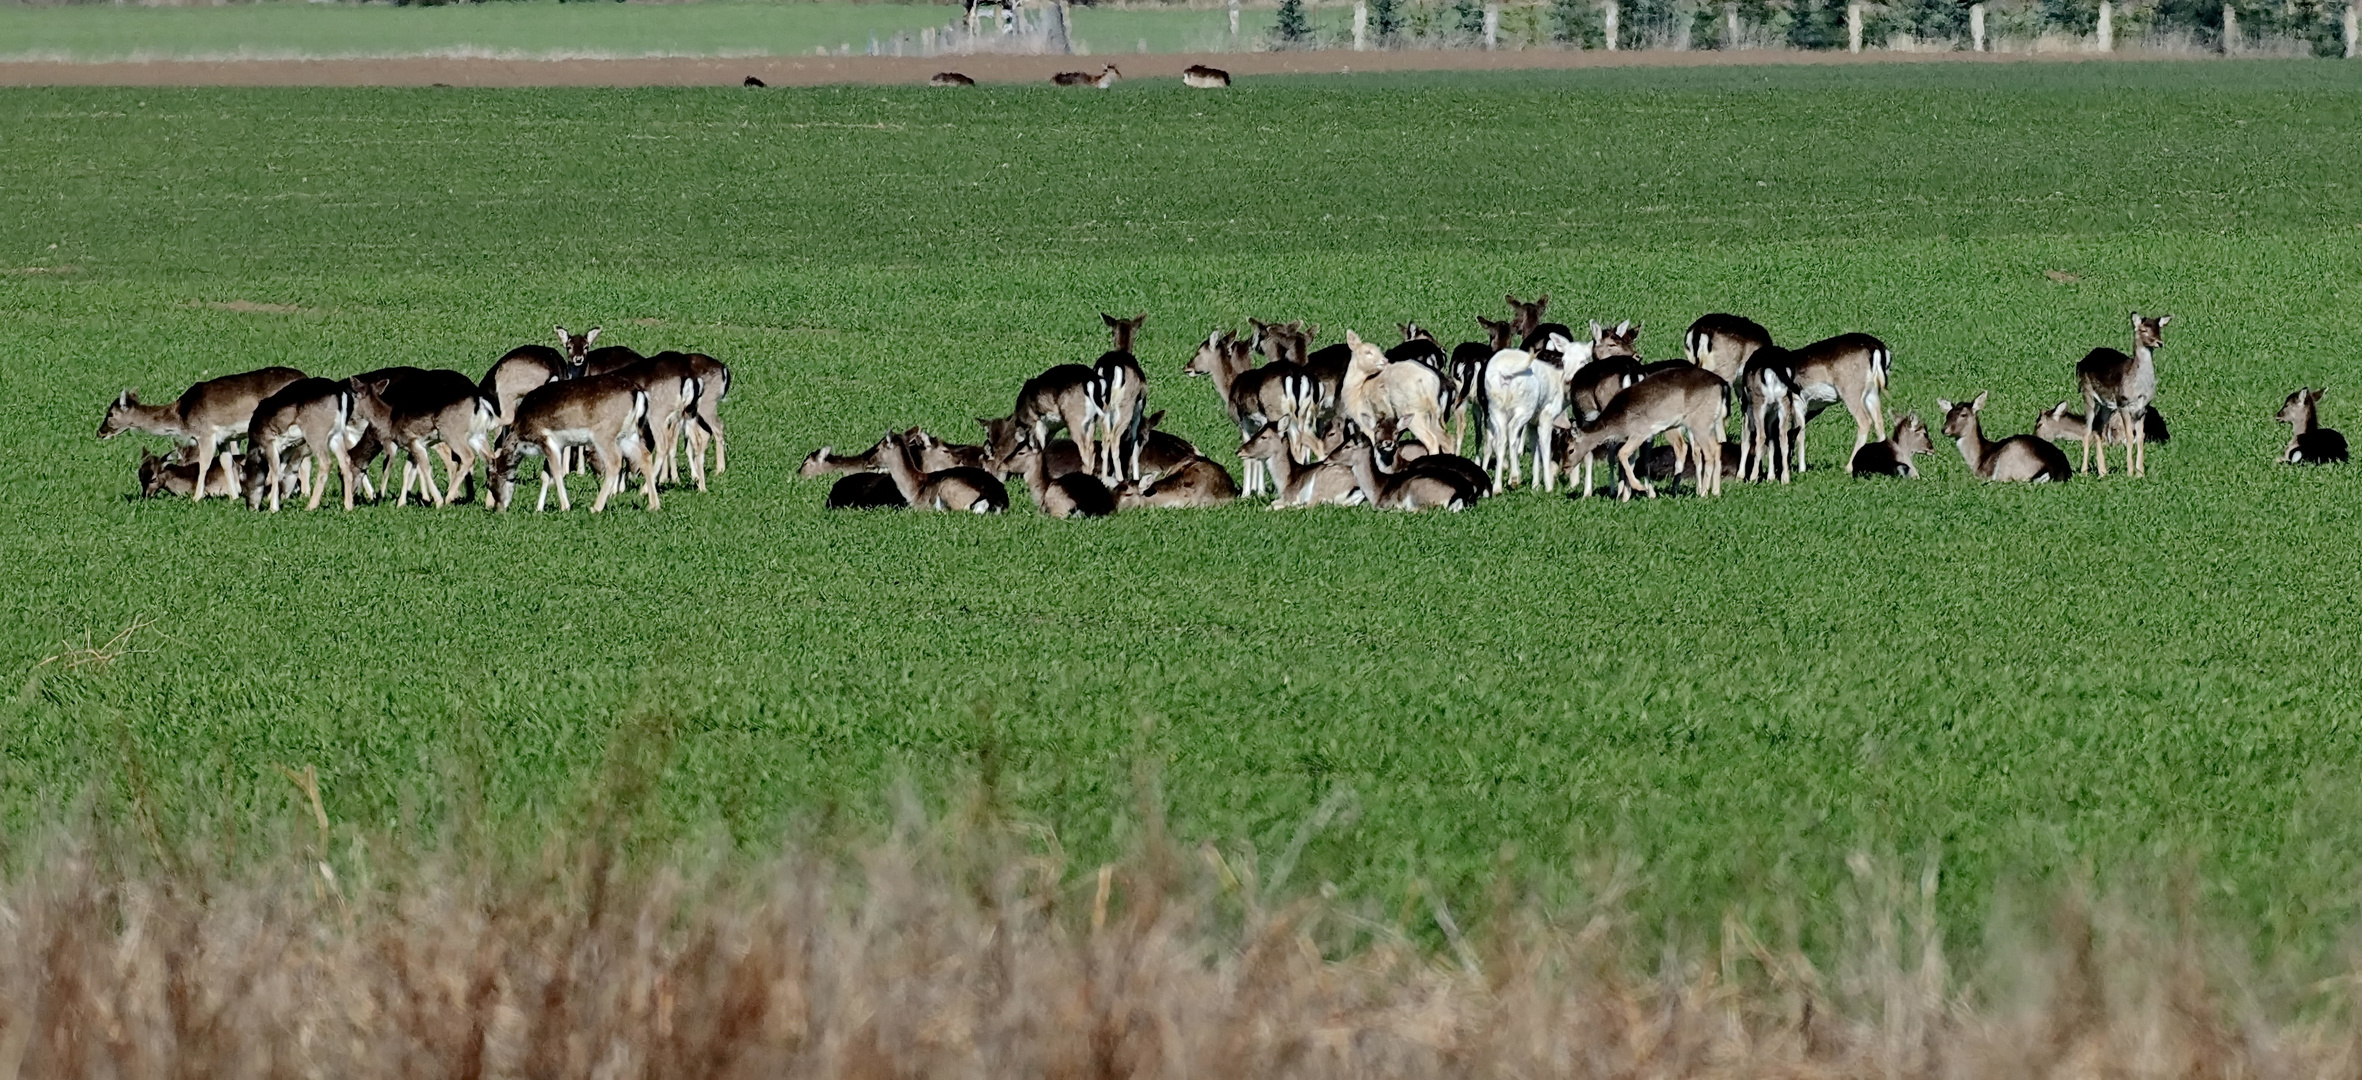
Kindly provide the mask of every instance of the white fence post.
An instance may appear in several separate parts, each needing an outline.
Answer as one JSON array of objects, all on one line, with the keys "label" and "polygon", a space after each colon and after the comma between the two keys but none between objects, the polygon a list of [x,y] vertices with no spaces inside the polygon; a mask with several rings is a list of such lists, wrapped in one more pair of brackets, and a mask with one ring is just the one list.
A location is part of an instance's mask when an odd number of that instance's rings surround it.
[{"label": "white fence post", "polygon": [[1235,51],[1240,32],[1241,14],[1240,0],[1229,0],[1228,11],[1228,23],[1232,49]]},{"label": "white fence post", "polygon": [[1607,0],[1603,5],[1605,48],[1609,51],[1618,51],[1619,18],[1620,14],[1619,5],[1615,0]]},{"label": "white fence post", "polygon": [[1858,53],[1862,52],[1863,36],[1863,6],[1857,2],[1848,4],[1846,15],[1849,52]]},{"label": "white fence post", "polygon": [[1356,0],[1353,11],[1352,32],[1352,48],[1356,51],[1367,51],[1368,10],[1366,0]]},{"label": "white fence post", "polygon": [[2362,0],[2350,0],[2344,14],[2343,26],[2344,58],[2353,59],[2362,54]]},{"label": "white fence post", "polygon": [[1498,2],[1486,3],[1483,13],[1483,36],[1485,49],[1490,50],[1497,48],[1501,15],[1501,8]]},{"label": "white fence post", "polygon": [[2099,5],[2096,38],[2096,47],[2098,51],[2109,52],[2113,50],[2113,6],[2110,0],[2102,0]]},{"label": "white fence post", "polygon": [[2226,55],[2232,54],[2236,49],[2238,35],[2237,18],[2234,6],[2227,1],[2222,8],[2222,52]]},{"label": "white fence post", "polygon": [[1987,51],[1985,22],[1986,8],[1982,2],[1970,6],[1970,27],[1973,51],[1980,52]]},{"label": "white fence post", "polygon": [[1733,50],[1740,48],[1740,27],[1738,5],[1734,2],[1726,2],[1723,6],[1725,21],[1725,39],[1722,46],[1726,49]]}]

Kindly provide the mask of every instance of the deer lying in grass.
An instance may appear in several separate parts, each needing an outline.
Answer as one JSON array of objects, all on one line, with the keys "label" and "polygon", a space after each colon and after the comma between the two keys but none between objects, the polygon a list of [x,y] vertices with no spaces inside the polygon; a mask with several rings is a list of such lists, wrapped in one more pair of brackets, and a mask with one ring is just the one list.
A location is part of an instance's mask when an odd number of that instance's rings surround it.
[{"label": "deer lying in grass", "polygon": [[[2061,444],[2072,442],[2080,444],[2089,426],[2085,414],[2071,411],[2072,401],[2061,401],[2038,416],[2035,434],[2039,437]],[[2153,406],[2144,413],[2143,432],[2147,443],[2158,444],[2170,441],[2170,431],[2163,415]],[[2101,433],[2109,445],[2121,445],[2119,432],[2111,425]]]},{"label": "deer lying in grass", "polygon": [[1217,463],[1197,455],[1160,472],[1155,479],[1144,484],[1138,481],[1123,481],[1114,490],[1118,505],[1125,510],[1140,507],[1171,508],[1200,508],[1226,505],[1239,497],[1239,487],[1228,472]]},{"label": "deer lying in grass", "polygon": [[910,509],[980,513],[1006,513],[1009,504],[1006,488],[999,479],[980,469],[964,466],[929,472],[920,467],[913,445],[903,434],[889,434],[885,440],[884,462],[888,473]]},{"label": "deer lying in grass", "polygon": [[1932,438],[1921,419],[1914,413],[1893,424],[1890,436],[1884,440],[1868,443],[1855,452],[1849,464],[1849,472],[1856,477],[1886,476],[1916,478],[1919,474],[1912,459],[1916,454],[1933,452]]},{"label": "deer lying in grass", "polygon": [[1111,88],[1121,77],[1120,71],[1112,63],[1104,66],[1101,73],[1094,75],[1084,72],[1061,72],[1053,75],[1051,80],[1054,85],[1065,87],[1093,87],[1101,89]]},{"label": "deer lying in grass", "polygon": [[126,390],[112,402],[96,434],[103,441],[125,431],[136,430],[167,437],[190,450],[188,459],[210,478],[217,465],[222,475],[219,481],[203,484],[191,483],[191,500],[203,500],[209,488],[227,487],[230,494],[237,494],[239,479],[235,458],[225,445],[247,435],[255,409],[262,401],[305,377],[303,372],[287,367],[269,367],[196,383],[168,405],[142,405],[135,390]]},{"label": "deer lying in grass", "polygon": [[[144,449],[137,473],[140,498],[150,499],[162,496],[189,497],[196,482],[198,467],[195,463],[184,460],[180,451],[169,457]],[[228,474],[218,469],[211,469],[209,479],[215,486],[214,494],[225,496],[235,495],[237,486]]]},{"label": "deer lying in grass", "polygon": [[962,73],[954,71],[945,71],[934,74],[929,80],[929,84],[934,87],[973,87],[977,85],[975,79]]},{"label": "deer lying in grass", "polygon": [[1589,497],[1593,491],[1591,465],[1594,452],[1608,443],[1621,443],[1615,457],[1624,486],[1620,496],[1627,501],[1635,488],[1654,498],[1657,490],[1636,472],[1633,459],[1653,436],[1678,428],[1686,438],[1687,454],[1677,447],[1677,468],[1685,455],[1697,469],[1699,494],[1720,495],[1723,427],[1728,415],[1727,384],[1704,368],[1686,365],[1633,384],[1610,401],[1594,423],[1575,426],[1568,443],[1567,460],[1582,462],[1585,473],[1580,497]]},{"label": "deer lying in grass", "polygon": [[1375,430],[1379,419],[1393,419],[1426,446],[1456,452],[1456,444],[1445,442],[1442,424],[1442,378],[1434,369],[1419,363],[1389,363],[1379,348],[1348,330],[1346,343],[1352,349],[1352,359],[1338,393],[1337,416],[1365,432]]},{"label": "deer lying in grass", "polygon": [[522,454],[536,451],[542,456],[542,478],[535,511],[545,510],[551,486],[556,485],[561,510],[571,511],[564,461],[568,450],[586,448],[601,481],[591,511],[602,512],[610,497],[621,489],[622,468],[627,462],[643,476],[642,493],[647,509],[656,510],[662,506],[649,449],[654,439],[648,424],[649,394],[630,379],[609,373],[550,384],[527,394],[518,402],[516,419],[496,447],[487,476],[494,509],[505,510],[513,503],[515,473]]},{"label": "deer lying in grass", "polygon": [[1348,436],[1332,459],[1343,464],[1352,474],[1365,502],[1377,508],[1411,511],[1435,508],[1459,511],[1474,503],[1480,495],[1448,475],[1409,471],[1390,475],[1379,472],[1374,461],[1375,449],[1367,437],[1355,433]]},{"label": "deer lying in grass", "polygon": [[1440,476],[1454,481],[1480,496],[1494,488],[1493,477],[1477,463],[1459,455],[1429,450],[1414,442],[1400,442],[1398,431],[1392,421],[1381,421],[1373,436],[1374,461],[1381,472],[1389,474],[1420,474]]},{"label": "deer lying in grass", "polygon": [[2065,482],[2074,473],[2063,451],[2052,442],[2030,435],[2015,435],[1996,441],[1984,439],[1979,416],[1989,394],[1982,391],[1972,401],[1956,404],[1947,400],[1938,400],[1939,410],[1946,414],[1942,433],[1956,438],[1964,461],[1979,478],[1995,481],[2042,482]]},{"label": "deer lying in grass", "polygon": [[1231,76],[1227,71],[1200,64],[1193,64],[1184,70],[1182,77],[1185,87],[1196,89],[1225,88],[1231,86]]},{"label": "deer lying in grass", "polygon": [[2287,464],[2315,464],[2344,463],[2348,461],[2348,447],[2345,437],[2338,431],[2318,425],[2318,402],[2326,390],[2301,388],[2289,396],[2275,416],[2276,421],[2291,425],[2292,435],[2280,459]]},{"label": "deer lying in grass", "polygon": [[[356,392],[344,383],[318,378],[306,378],[289,384],[254,407],[248,426],[247,497],[250,507],[280,510],[286,452],[300,442],[310,454],[301,485],[308,495],[307,510],[317,510],[327,488],[327,466],[333,464],[342,484],[343,508],[348,511],[354,508],[357,483],[367,484],[365,475],[357,475],[349,452],[367,424],[356,416]],[[382,382],[364,391],[372,395]]]},{"label": "deer lying in grass", "polygon": [[1103,481],[1087,472],[1079,472],[1053,477],[1048,473],[1042,449],[1029,441],[1023,441],[1008,462],[1023,479],[1036,505],[1045,515],[1057,518],[1109,516],[1117,511],[1116,497]]},{"label": "deer lying in grass", "polygon": [[888,443],[883,438],[866,450],[855,455],[837,455],[831,446],[825,445],[806,456],[799,469],[799,476],[810,478],[832,473],[880,473],[884,468],[883,451]]},{"label": "deer lying in grass", "polygon": [[2086,426],[2083,450],[2082,471],[2090,471],[2092,452],[2098,451],[2099,475],[2106,476],[2106,444],[2093,437],[2095,431],[2109,426],[2117,445],[2125,446],[2126,472],[2133,476],[2145,476],[2145,439],[2135,438],[2133,433],[2145,431],[2145,416],[2156,391],[2155,352],[2162,345],[2162,330],[2172,319],[2171,314],[2145,319],[2136,310],[2130,317],[2135,349],[2131,356],[2106,346],[2092,351],[2076,365],[2077,386],[2086,406]]},{"label": "deer lying in grass", "polygon": [[909,505],[890,475],[876,472],[856,472],[843,477],[833,484],[823,508],[834,510],[861,509],[907,509]]},{"label": "deer lying in grass", "polygon": [[1321,505],[1356,505],[1363,500],[1359,484],[1350,469],[1332,458],[1301,465],[1295,459],[1290,440],[1276,423],[1267,424],[1242,444],[1239,453],[1241,459],[1261,461],[1275,482],[1275,497],[1269,508]]}]

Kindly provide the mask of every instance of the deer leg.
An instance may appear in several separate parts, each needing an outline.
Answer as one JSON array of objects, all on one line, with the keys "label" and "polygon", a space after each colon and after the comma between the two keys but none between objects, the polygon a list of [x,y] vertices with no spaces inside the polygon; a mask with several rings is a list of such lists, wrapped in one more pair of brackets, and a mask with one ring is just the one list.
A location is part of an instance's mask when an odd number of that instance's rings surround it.
[{"label": "deer leg", "polygon": [[654,467],[663,463],[650,461],[651,449],[628,441],[623,444],[623,454],[636,461],[645,478],[641,489],[646,509],[653,511],[661,508],[661,499],[654,476]]},{"label": "deer leg", "polygon": [[437,507],[444,506],[444,497],[433,476],[427,447],[423,435],[412,440],[408,448],[410,456],[418,465],[417,471],[423,500],[430,502]]},{"label": "deer leg", "polygon": [[559,463],[555,476],[555,482],[561,511],[571,511],[567,480],[570,474],[564,463],[568,460],[566,456],[567,450],[558,446],[553,438],[546,448],[548,455],[545,459],[545,465],[550,462]]},{"label": "deer leg", "polygon": [[[304,464],[307,494],[306,511],[314,511],[318,509],[324,496],[327,483],[327,463],[323,447],[307,439],[304,444],[308,455]],[[310,481],[316,471],[319,480],[316,485]]]},{"label": "deer leg", "polygon": [[623,463],[615,446],[604,442],[594,441],[588,449],[590,459],[601,481],[590,511],[595,514],[603,511],[613,489],[619,486],[620,470]]},{"label": "deer leg", "polygon": [[1633,464],[1633,459],[1646,442],[1645,438],[1627,439],[1617,454],[1617,465],[1626,485],[1622,500],[1628,502],[1634,489],[1643,491],[1652,499],[1656,497],[1656,490],[1639,476]]},{"label": "deer leg", "polygon": [[209,432],[199,437],[197,444],[197,452],[193,458],[199,465],[198,483],[194,487],[192,494],[192,501],[200,501],[205,497],[207,485],[205,483],[206,474],[216,454],[218,442],[215,436]]}]

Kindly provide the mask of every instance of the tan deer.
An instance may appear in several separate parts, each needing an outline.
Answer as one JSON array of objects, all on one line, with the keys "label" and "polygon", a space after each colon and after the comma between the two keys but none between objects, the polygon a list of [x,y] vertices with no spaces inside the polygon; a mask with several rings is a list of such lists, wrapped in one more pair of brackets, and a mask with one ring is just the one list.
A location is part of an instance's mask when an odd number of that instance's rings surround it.
[{"label": "tan deer", "polygon": [[[732,372],[728,365],[706,354],[693,352],[686,354],[693,374],[699,380],[700,388],[687,430],[686,451],[693,460],[692,472],[700,491],[706,490],[707,475],[719,475],[726,470],[726,441],[724,424],[720,415],[720,404],[727,399],[732,383]],[[694,462],[701,461],[708,446],[712,449],[712,464],[709,470]],[[678,476],[676,467],[671,474]]]},{"label": "tan deer", "polygon": [[2347,462],[2349,458],[2347,442],[2341,432],[2318,425],[2318,404],[2325,390],[2301,388],[2289,396],[2275,416],[2276,421],[2291,425],[2292,435],[2280,459],[2286,464],[2323,464]]},{"label": "tan deer", "polygon": [[1458,444],[1446,442],[1442,421],[1442,377],[1431,367],[1414,362],[1389,363],[1381,349],[1348,330],[1345,343],[1352,349],[1352,358],[1338,392],[1338,416],[1366,433],[1374,431],[1380,418],[1392,418],[1428,447],[1456,453]]},{"label": "tan deer", "polygon": [[2015,435],[1996,441],[1984,438],[1979,416],[1989,394],[1982,390],[1972,401],[1957,404],[1939,398],[1938,407],[1945,415],[1943,434],[1956,438],[1963,459],[1977,477],[1993,481],[2016,482],[2066,482],[2074,473],[2063,451],[2052,442],[2030,435]]},{"label": "tan deer", "polygon": [[1200,455],[1174,465],[1149,482],[1125,481],[1117,486],[1114,493],[1121,508],[1200,508],[1226,505],[1239,497],[1239,487],[1227,471],[1217,463]]},{"label": "tan deer", "polygon": [[503,425],[513,422],[515,403],[525,394],[546,384],[571,377],[575,369],[565,353],[546,345],[526,344],[511,350],[497,360],[478,383],[478,392],[495,403],[497,421]]},{"label": "tan deer", "polygon": [[1002,419],[977,418],[987,435],[985,446],[994,458],[1007,458],[1015,453],[1020,436],[1029,436],[1035,445],[1047,445],[1051,431],[1062,425],[1084,453],[1087,460],[1098,461],[1098,447],[1094,437],[1098,417],[1094,386],[1098,377],[1095,368],[1079,364],[1060,364],[1023,383],[1011,414]]},{"label": "tan deer", "polygon": [[[1278,425],[1284,437],[1297,440],[1290,450],[1293,461],[1307,461],[1312,417],[1303,415],[1303,394],[1291,391],[1292,380],[1300,392],[1308,377],[1302,368],[1290,361],[1276,361],[1258,368],[1253,365],[1252,344],[1226,329],[1209,334],[1184,369],[1184,376],[1210,378],[1224,407],[1238,427],[1242,441],[1251,439],[1267,425]],[[1265,492],[1270,475],[1259,458],[1242,459],[1244,493],[1251,497]]]},{"label": "tan deer", "polygon": [[2103,347],[2092,350],[2076,366],[2077,385],[2086,407],[2086,427],[2081,471],[2090,472],[2092,453],[2098,451],[2098,475],[2107,474],[2107,444],[2092,436],[2102,426],[2113,428],[2111,435],[2125,448],[2126,472],[2134,477],[2145,476],[2145,440],[2137,436],[2145,430],[2145,415],[2156,392],[2155,352],[2162,344],[2162,330],[2173,318],[2170,314],[2146,319],[2136,311],[2130,317],[2135,352],[2129,356],[2115,349]]},{"label": "tan deer", "polygon": [[[356,408],[388,449],[405,457],[396,505],[403,506],[414,484],[425,499],[438,507],[447,506],[458,494],[464,478],[472,478],[477,460],[492,458],[491,439],[499,427],[497,402],[484,397],[478,385],[456,371],[431,371],[398,381],[353,379],[347,385],[357,393]],[[437,486],[428,463],[430,444],[437,448],[444,459],[448,484]]]},{"label": "tan deer", "polygon": [[1037,506],[1045,515],[1057,518],[1109,516],[1118,510],[1117,498],[1103,481],[1087,472],[1078,472],[1055,476],[1049,474],[1042,449],[1026,439],[1008,461],[1022,477]]},{"label": "tan deer", "polygon": [[269,367],[196,383],[168,405],[142,405],[135,390],[126,390],[111,404],[96,434],[102,440],[132,429],[163,436],[191,449],[188,459],[210,477],[217,465],[223,475],[220,482],[191,484],[191,499],[203,500],[209,488],[228,487],[230,495],[238,492],[237,462],[224,445],[247,435],[255,409],[262,401],[306,376],[290,367]]},{"label": "tan deer", "polygon": [[1101,73],[1094,75],[1084,72],[1061,72],[1052,76],[1053,85],[1065,87],[1093,87],[1101,89],[1109,89],[1122,77],[1115,65],[1109,64],[1104,66]]},{"label": "tan deer", "polygon": [[1227,71],[1201,64],[1193,64],[1184,69],[1182,77],[1185,87],[1196,89],[1225,88],[1231,86],[1231,76]]},{"label": "tan deer", "polygon": [[1296,460],[1289,440],[1276,423],[1270,423],[1243,442],[1239,454],[1242,459],[1261,461],[1275,482],[1275,495],[1270,509],[1318,505],[1355,505],[1363,501],[1360,485],[1350,468],[1332,458],[1301,465]]},{"label": "tan deer", "polygon": [[1886,439],[1867,444],[1855,452],[1849,464],[1849,470],[1854,477],[1888,476],[1914,478],[1920,476],[1912,457],[1933,451],[1932,437],[1918,415],[1914,413],[1891,425],[1891,435]]},{"label": "tan deer", "polygon": [[[648,395],[649,411],[647,421],[654,440],[649,449],[660,482],[679,483],[677,452],[684,428],[696,422],[696,409],[705,388],[688,354],[668,350],[623,367],[614,373],[637,384]],[[695,481],[701,490],[705,487],[704,460],[701,454],[692,454],[690,461]]]},{"label": "tan deer", "polygon": [[834,473],[869,473],[882,472],[886,466],[882,455],[888,443],[883,438],[867,450],[855,455],[837,455],[831,446],[824,445],[806,457],[799,468],[799,475],[808,478]]},{"label": "tan deer", "polygon": [[[301,485],[308,495],[306,510],[317,510],[327,489],[327,466],[333,464],[342,483],[343,509],[354,509],[357,485],[367,484],[366,476],[357,474],[349,453],[367,425],[356,414],[356,393],[346,384],[326,379],[306,378],[290,384],[255,406],[248,427],[247,499],[250,506],[276,512],[281,508],[286,451],[301,443],[309,454]],[[319,478],[316,485],[312,477],[316,468]]]},{"label": "tan deer", "polygon": [[1773,344],[1767,329],[1752,320],[1729,314],[1715,313],[1703,316],[1691,324],[1684,336],[1684,353],[1688,362],[1705,368],[1728,382],[1736,383],[1747,362],[1758,349]]},{"label": "tan deer", "polygon": [[[1610,443],[1621,443],[1614,457],[1624,484],[1621,497],[1628,500],[1635,489],[1656,498],[1656,490],[1634,469],[1634,458],[1652,437],[1677,428],[1684,434],[1688,462],[1697,468],[1697,492],[1702,495],[1721,494],[1723,432],[1728,413],[1727,384],[1702,367],[1685,366],[1639,381],[1614,396],[1593,423],[1575,426],[1566,448],[1566,460],[1583,463],[1582,498],[1592,495],[1591,463],[1596,450]],[[1676,473],[1682,464],[1677,455]]]},{"label": "tan deer", "polygon": [[549,384],[525,395],[516,405],[516,419],[495,449],[488,475],[493,509],[506,510],[513,502],[515,473],[521,456],[531,449],[542,456],[542,478],[535,511],[544,511],[554,483],[562,512],[571,510],[564,463],[569,449],[586,448],[601,481],[591,511],[602,512],[610,497],[621,489],[622,469],[627,462],[643,476],[642,497],[651,512],[662,507],[650,453],[649,394],[629,378],[608,374]]},{"label": "tan deer", "polygon": [[1856,423],[1856,437],[1849,456],[1874,438],[1886,438],[1883,398],[1891,372],[1891,351],[1880,339],[1864,333],[1849,333],[1819,341],[1792,351],[1791,370],[1796,391],[1799,419],[1794,429],[1793,467],[1796,472],[1806,469],[1806,424],[1831,403],[1842,403]]},{"label": "tan deer", "polygon": [[1475,503],[1482,494],[1448,475],[1419,471],[1407,471],[1391,474],[1380,473],[1376,467],[1374,446],[1368,438],[1356,434],[1347,437],[1332,460],[1343,464],[1352,474],[1365,502],[1377,508],[1410,511],[1437,508],[1459,511]]},{"label": "tan deer", "polygon": [[920,467],[913,447],[904,435],[897,433],[887,435],[883,455],[887,472],[911,510],[972,512],[977,514],[1006,512],[1009,506],[1007,489],[999,479],[979,469],[964,466],[938,471],[927,471]]}]

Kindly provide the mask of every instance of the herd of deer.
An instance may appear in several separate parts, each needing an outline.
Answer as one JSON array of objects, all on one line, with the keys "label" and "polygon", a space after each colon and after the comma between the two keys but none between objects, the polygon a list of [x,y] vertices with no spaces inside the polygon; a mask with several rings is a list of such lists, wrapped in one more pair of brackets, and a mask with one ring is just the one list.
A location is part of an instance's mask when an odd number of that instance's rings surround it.
[{"label": "herd of deer", "polygon": [[[1648,363],[1638,354],[1639,323],[1590,324],[1587,335],[1546,319],[1547,294],[1529,302],[1508,295],[1510,319],[1477,318],[1487,337],[1447,349],[1424,327],[1401,325],[1401,343],[1384,349],[1349,331],[1343,342],[1313,348],[1317,326],[1252,320],[1251,335],[1218,329],[1200,344],[1183,374],[1208,378],[1239,431],[1245,495],[1271,494],[1273,508],[1322,504],[1457,510],[1525,481],[1554,492],[1563,473],[1581,498],[1594,494],[1594,464],[1608,458],[1616,493],[1626,499],[1688,474],[1701,495],[1719,494],[1725,477],[1786,482],[1805,467],[1805,425],[1830,405],[1843,405],[1856,427],[1849,471],[1856,476],[1918,476],[1913,457],[1933,450],[1932,434],[1915,413],[1893,422],[1884,408],[1893,354],[1876,336],[1852,332],[1788,350],[1753,320],[1720,313],[1699,318],[1683,336],[1683,359]],[[1115,341],[1094,364],[1061,364],[1024,383],[1008,416],[981,419],[982,443],[955,445],[917,428],[888,433],[860,454],[840,455],[827,445],[805,458],[802,476],[844,473],[827,498],[829,508],[909,508],[989,513],[1008,509],[1005,477],[1021,476],[1040,509],[1054,516],[1099,516],[1134,506],[1219,506],[1243,493],[1230,474],[1146,413],[1147,375],[1131,348],[1145,317],[1102,316]],[[2083,471],[2107,472],[2109,446],[2121,447],[2125,472],[2145,476],[2147,444],[2169,438],[2155,409],[2155,356],[2171,317],[2132,314],[2133,352],[2095,348],[2074,368],[2083,413],[2066,400],[2041,414],[2035,434],[1988,439],[1982,430],[1983,391],[1967,402],[1938,401],[1943,426],[1975,476],[1994,481],[2065,482],[2075,471],[2060,443],[2080,444]],[[2318,389],[2292,393],[2276,418],[2293,428],[2283,461],[2306,464],[2346,460],[2344,437],[2317,424]],[[1732,408],[1740,417],[1739,439],[1725,442]]]},{"label": "herd of deer", "polygon": [[[1051,83],[1056,86],[1110,89],[1123,77],[1115,65],[1108,64],[1097,74],[1080,71],[1059,72],[1051,76]],[[1226,70],[1194,63],[1183,71],[1182,80],[1186,87],[1197,89],[1228,88],[1231,84],[1231,76]],[[974,78],[955,70],[935,73],[929,80],[931,86],[943,88],[975,87],[978,83]],[[748,85],[761,85],[750,76]]]},{"label": "herd of deer", "polygon": [[[334,381],[287,367],[272,367],[200,382],[169,403],[146,405],[128,389],[110,405],[97,434],[102,440],[130,430],[172,438],[180,447],[168,458],[145,452],[139,473],[142,495],[243,496],[250,507],[278,510],[283,498],[300,490],[317,510],[333,467],[347,511],[355,505],[356,487],[374,500],[391,488],[394,462],[402,458],[402,478],[394,501],[403,505],[414,487],[436,507],[466,499],[479,459],[485,462],[486,506],[505,510],[512,500],[516,468],[526,453],[542,457],[541,509],[554,486],[562,509],[572,508],[564,479],[585,457],[600,477],[594,513],[622,486],[625,465],[638,474],[647,508],[660,506],[659,482],[679,483],[679,452],[685,444],[690,473],[700,491],[708,486],[704,450],[711,445],[714,473],[724,471],[726,446],[719,407],[731,384],[730,368],[710,355],[669,351],[646,356],[624,346],[594,347],[599,327],[577,335],[557,327],[561,349],[532,343],[507,352],[478,380],[455,371],[393,366]],[[374,484],[367,470],[382,453],[385,470]],[[290,456],[299,445],[307,453],[299,469],[290,467]],[[438,486],[431,463],[440,459],[446,480]]]}]

